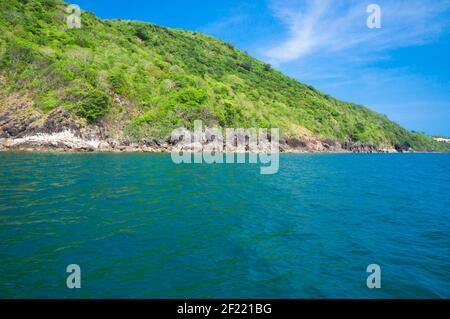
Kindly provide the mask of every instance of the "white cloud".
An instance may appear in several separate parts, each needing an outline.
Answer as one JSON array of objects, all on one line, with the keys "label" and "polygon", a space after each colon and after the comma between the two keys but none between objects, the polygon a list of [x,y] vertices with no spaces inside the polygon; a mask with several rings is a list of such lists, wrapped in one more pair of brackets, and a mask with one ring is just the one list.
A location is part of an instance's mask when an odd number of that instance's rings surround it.
[{"label": "white cloud", "polygon": [[307,56],[349,52],[354,56],[364,59],[364,55],[370,55],[377,54],[384,50],[428,42],[441,32],[448,24],[443,13],[450,8],[450,1],[421,1],[415,0],[402,2],[389,0],[385,1],[373,1],[381,6],[382,14],[382,29],[368,29],[366,25],[367,16],[366,7],[370,2],[365,3],[358,1],[305,0],[307,1],[273,1],[272,6],[273,13],[287,29],[288,34],[285,39],[264,50],[263,55],[272,63],[276,65],[303,59]]},{"label": "white cloud", "polygon": [[230,16],[225,18],[218,21],[213,22],[199,29],[199,31],[200,31],[206,34],[214,35],[229,29],[245,21],[248,17],[248,15],[244,14],[240,14],[238,15]]}]

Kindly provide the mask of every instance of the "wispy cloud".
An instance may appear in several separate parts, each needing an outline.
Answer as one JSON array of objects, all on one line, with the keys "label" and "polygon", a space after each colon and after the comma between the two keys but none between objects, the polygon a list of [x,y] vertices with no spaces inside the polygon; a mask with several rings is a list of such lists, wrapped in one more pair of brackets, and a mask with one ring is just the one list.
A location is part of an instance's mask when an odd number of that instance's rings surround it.
[{"label": "wispy cloud", "polygon": [[218,34],[224,31],[226,31],[243,22],[248,18],[248,14],[237,14],[239,15],[235,15],[227,17],[218,21],[213,22],[207,25],[200,28],[199,31],[200,31],[207,34],[213,35]]},{"label": "wispy cloud", "polygon": [[[450,40],[450,0],[437,1],[417,0],[404,1],[398,0],[347,0],[343,1],[321,0],[271,0],[270,9],[279,26],[263,45],[258,45],[257,56],[300,81],[310,84],[335,97],[367,106],[385,114],[410,129],[423,130],[431,134],[449,134],[449,84],[447,75],[436,67],[436,62],[428,59],[442,59],[443,69],[447,66],[443,53],[441,58],[434,50],[439,49],[446,51],[445,44]],[[366,24],[369,14],[365,10],[373,2],[381,7],[382,29],[369,29]],[[406,51],[401,48],[410,48],[412,56],[408,58]],[[441,115],[438,117],[430,117],[430,112]],[[420,45],[422,49],[411,47]]]},{"label": "wispy cloud", "polygon": [[301,59],[314,54],[340,53],[347,51],[357,52],[367,54],[379,53],[383,50],[424,43],[432,39],[448,26],[448,22],[442,14],[450,8],[450,1],[421,1],[415,0],[402,2],[389,0],[378,2],[382,10],[382,19],[383,27],[379,29],[368,29],[366,25],[367,14],[366,9],[368,3],[353,0],[340,2],[328,0],[308,0],[306,1],[273,1],[272,8],[274,14],[287,29],[287,36],[281,41],[264,50],[263,54],[268,60],[277,65]]}]

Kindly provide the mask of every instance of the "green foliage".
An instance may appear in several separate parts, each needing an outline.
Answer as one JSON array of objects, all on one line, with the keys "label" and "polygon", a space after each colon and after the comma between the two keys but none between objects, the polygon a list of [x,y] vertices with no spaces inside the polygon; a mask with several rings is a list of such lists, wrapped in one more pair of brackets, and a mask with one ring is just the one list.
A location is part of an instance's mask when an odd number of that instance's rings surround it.
[{"label": "green foliage", "polygon": [[229,100],[225,100],[224,102],[223,100],[223,107],[221,108],[222,112],[220,114],[219,120],[219,124],[223,127],[232,127],[236,123],[240,123],[242,120],[242,111],[236,104]]},{"label": "green foliage", "polygon": [[119,70],[109,75],[109,81],[111,85],[113,91],[117,93],[122,95],[126,95],[128,92],[128,84],[127,82],[125,73],[121,70]]},{"label": "green foliage", "polygon": [[146,25],[137,24],[139,25],[133,25],[134,29],[134,35],[143,41],[147,41],[151,39],[151,36],[148,29]]},{"label": "green foliage", "polygon": [[243,62],[238,65],[245,70],[247,71],[251,71],[252,67],[252,66],[251,62],[247,61]]},{"label": "green foliage", "polygon": [[178,92],[175,97],[175,102],[181,107],[186,109],[193,108],[198,108],[202,106],[207,100],[208,96],[207,96],[206,92],[200,89],[189,87]]},{"label": "green foliage", "polygon": [[50,111],[54,109],[59,103],[59,101],[57,97],[55,96],[55,92],[54,92],[51,91],[46,94],[40,99],[38,100],[38,104],[40,108],[44,111]]},{"label": "green foliage", "polygon": [[87,95],[83,100],[78,103],[77,114],[84,118],[90,122],[92,122],[98,118],[106,114],[108,110],[110,103],[110,99],[108,95],[101,91],[97,90],[93,90],[87,94]]}]

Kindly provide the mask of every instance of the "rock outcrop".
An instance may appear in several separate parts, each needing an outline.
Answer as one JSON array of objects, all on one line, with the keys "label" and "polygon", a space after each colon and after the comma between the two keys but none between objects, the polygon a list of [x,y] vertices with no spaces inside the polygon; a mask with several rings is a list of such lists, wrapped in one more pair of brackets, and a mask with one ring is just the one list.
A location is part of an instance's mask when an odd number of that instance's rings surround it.
[{"label": "rock outcrop", "polygon": [[[90,152],[95,151],[106,152],[169,152],[177,149],[191,151],[195,149],[194,144],[180,147],[181,136],[177,141],[170,138],[166,140],[143,140],[138,143],[134,143],[126,139],[120,138],[111,138],[107,128],[101,125],[88,124],[75,117],[65,110],[58,107],[48,114],[40,113],[25,100],[18,99],[17,103],[8,106],[4,112],[0,112],[0,150],[10,150],[73,151]],[[379,148],[369,143],[347,141],[343,143],[332,139],[322,139],[305,135],[299,138],[290,137],[280,140],[280,152],[293,153],[339,153],[343,152],[364,153],[382,152],[389,153],[403,151],[398,147],[387,146]],[[205,134],[204,140],[205,148],[211,151],[211,146],[216,137]],[[248,147],[245,149],[236,151],[250,151]]]}]

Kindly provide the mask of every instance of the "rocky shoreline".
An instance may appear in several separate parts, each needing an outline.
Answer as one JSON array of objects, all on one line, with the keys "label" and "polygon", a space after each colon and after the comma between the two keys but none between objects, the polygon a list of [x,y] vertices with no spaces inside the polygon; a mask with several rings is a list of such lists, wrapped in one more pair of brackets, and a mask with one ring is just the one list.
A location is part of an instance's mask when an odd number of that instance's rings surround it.
[{"label": "rocky shoreline", "polygon": [[[126,139],[111,136],[107,127],[100,125],[89,125],[78,121],[67,111],[57,108],[45,117],[30,110],[27,102],[16,104],[7,111],[0,115],[0,151],[49,152],[134,152],[167,153],[178,149],[177,141],[150,139],[135,143]],[[285,138],[280,141],[280,152],[285,153],[391,153],[404,152],[404,150],[390,146],[378,147],[370,143],[352,142],[341,142],[329,139],[321,139],[305,136],[301,138]],[[212,141],[204,141],[208,144]]]},{"label": "rocky shoreline", "polygon": [[[0,138],[0,151],[4,152],[11,151],[34,152],[119,152],[127,153],[134,152],[159,153],[167,153],[179,149],[178,144],[169,140],[166,141],[154,140],[135,143],[125,140],[103,139],[88,139],[78,136],[71,131],[67,131],[52,133],[38,133],[26,136],[14,138]],[[392,148],[384,148],[380,149],[370,144],[364,144],[359,142],[351,143],[347,142],[342,144],[337,141],[327,140],[313,140],[285,139],[280,142],[280,153],[397,153],[403,151]],[[183,149],[186,151],[192,150],[188,147]],[[230,151],[237,151],[235,148]]]}]

